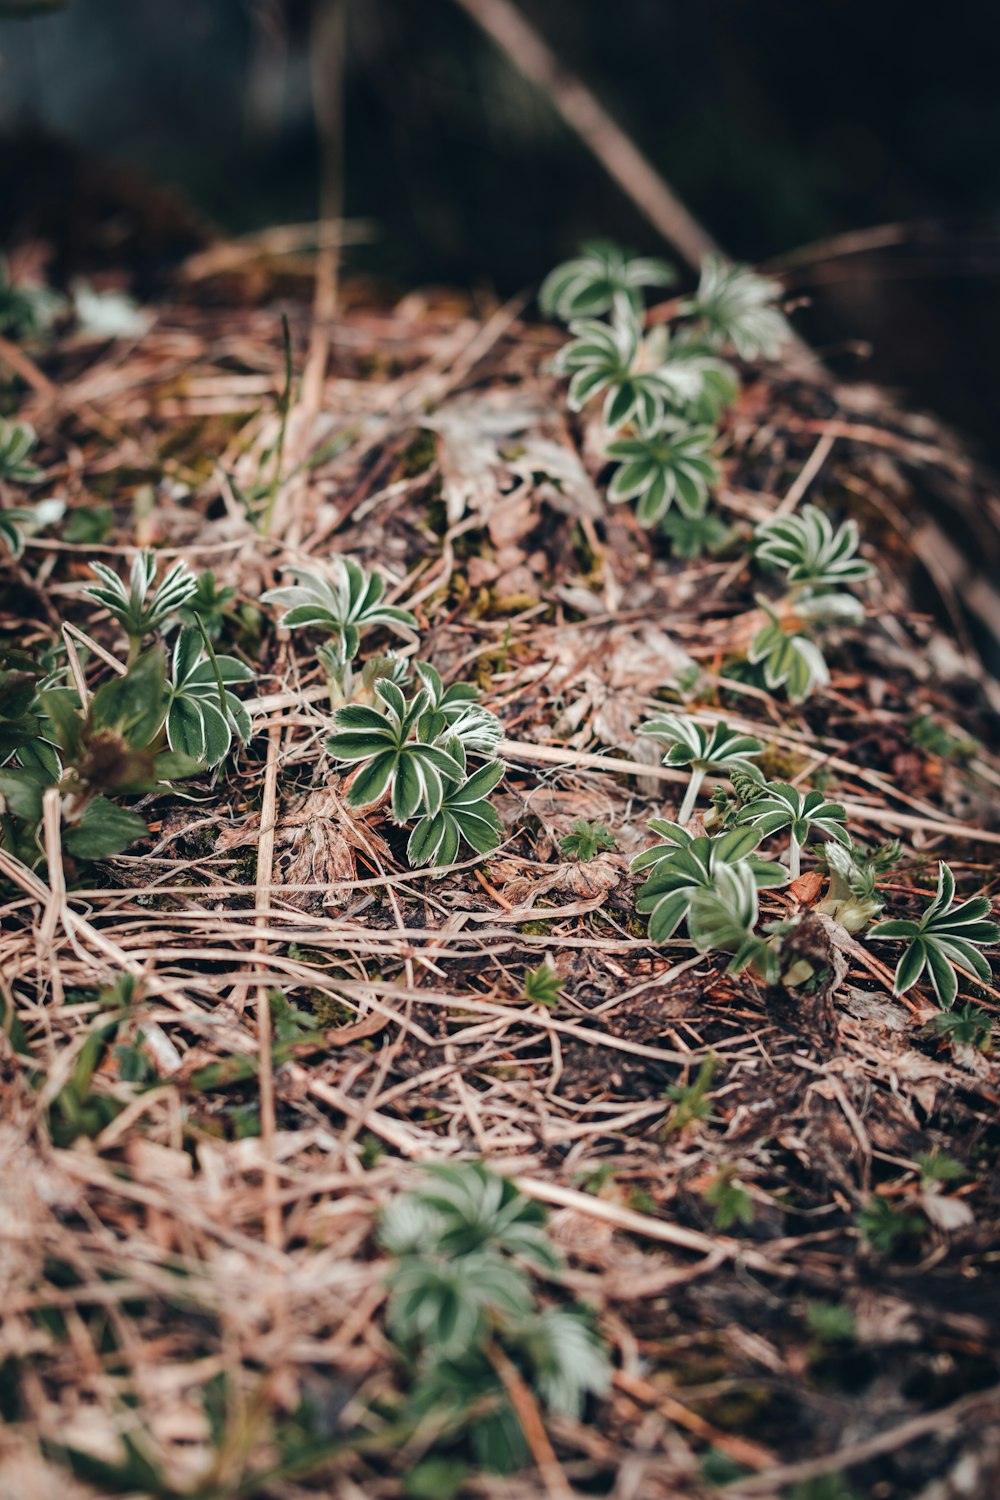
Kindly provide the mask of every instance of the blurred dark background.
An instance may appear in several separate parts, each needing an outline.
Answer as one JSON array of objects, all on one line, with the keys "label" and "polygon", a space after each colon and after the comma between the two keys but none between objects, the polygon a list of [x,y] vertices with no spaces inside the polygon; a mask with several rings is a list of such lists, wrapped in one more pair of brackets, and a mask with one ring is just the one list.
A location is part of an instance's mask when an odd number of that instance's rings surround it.
[{"label": "blurred dark background", "polygon": [[[987,457],[998,462],[996,349],[1000,338],[1000,120],[997,85],[1000,10],[976,0],[924,6],[908,0],[615,0],[518,0],[567,66],[587,81],[710,232],[738,259],[777,263],[796,248],[872,226],[903,225],[886,246],[847,255],[834,243],[790,269],[790,286],[812,300],[796,321],[839,373],[887,384],[961,428]],[[233,232],[316,216],[318,165],[309,50],[318,0],[74,0],[29,20],[0,19],[0,243],[48,232],[70,208],[82,162],[97,179],[113,163],[176,189],[196,217]],[[373,221],[375,240],[348,252],[346,270],[378,277],[389,291],[430,283],[512,292],[531,284],[586,236],[603,235],[655,252],[658,237],[551,109],[451,0],[351,0],[345,86],[346,216]],[[154,253],[169,256],[170,235]]]}]

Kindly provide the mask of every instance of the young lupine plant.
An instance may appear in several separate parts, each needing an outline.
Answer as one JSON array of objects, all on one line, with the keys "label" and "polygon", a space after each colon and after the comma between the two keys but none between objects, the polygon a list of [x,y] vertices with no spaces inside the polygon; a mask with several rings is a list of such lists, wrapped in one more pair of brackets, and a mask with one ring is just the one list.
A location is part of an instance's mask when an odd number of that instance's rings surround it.
[{"label": "young lupine plant", "polygon": [[784,685],[790,702],[795,706],[807,700],[817,688],[825,687],[830,681],[829,672],[821,650],[804,635],[787,633],[782,627],[777,616],[764,600],[758,597],[758,602],[769,617],[768,622],[755,637],[747,653],[747,659],[751,665],[762,665],[765,685],[771,692]]},{"label": "young lupine plant", "polygon": [[687,921],[689,937],[699,952],[721,952],[733,955],[727,971],[735,976],[752,965],[768,983],[778,978],[779,967],[776,953],[766,940],[754,932],[759,918],[758,883],[750,866],[745,861],[732,864],[720,863],[714,872],[714,879],[710,887],[697,890],[693,895]]},{"label": "young lupine plant", "polygon": [[417,623],[410,611],[382,602],[387,580],[379,573],[368,574],[353,558],[339,557],[331,560],[335,575],[333,579],[309,570],[292,570],[296,583],[266,591],[261,602],[278,604],[285,609],[279,623],[288,628],[314,628],[343,640],[345,657],[349,662],[358,652],[361,631],[380,625],[404,632],[413,629]]},{"label": "young lupine plant", "polygon": [[129,663],[135,662],[145,637],[155,631],[161,631],[173,623],[181,609],[195,594],[198,580],[183,561],[174,564],[154,590],[157,565],[155,553],[141,550],[132,562],[128,587],[113,569],[101,563],[91,563],[91,569],[100,579],[100,585],[91,585],[83,591],[85,597],[104,606],[124,629],[129,641]]},{"label": "young lupine plant", "polygon": [[936,895],[919,920],[891,919],[878,923],[868,934],[869,940],[903,941],[905,946],[895,970],[894,993],[901,996],[918,983],[926,969],[940,1004],[947,1009],[953,1004],[958,992],[958,978],[955,965],[971,972],[985,983],[991,982],[991,967],[978,948],[1000,943],[1000,925],[990,920],[991,906],[987,897],[976,897],[956,904],[954,875],[947,864],[940,863]]},{"label": "young lupine plant", "polygon": [[415,665],[416,674],[427,694],[429,707],[443,716],[447,725],[447,738],[459,741],[466,751],[492,757],[503,737],[503,727],[497,716],[480,704],[480,690],[473,684],[466,682],[455,682],[445,688],[439,673],[427,662],[417,661]]},{"label": "young lupine plant", "polygon": [[34,429],[28,424],[13,423],[0,418],[0,480],[18,484],[34,484],[43,477],[42,471],[30,460],[29,456],[37,441]]},{"label": "young lupine plant", "polygon": [[605,393],[603,416],[605,425],[613,430],[621,427],[639,413],[648,426],[655,427],[665,416],[668,393],[651,370],[639,371],[637,364],[641,345],[640,326],[636,317],[620,310],[611,324],[589,320],[575,321],[569,325],[574,339],[560,350],[553,363],[555,372],[570,375],[568,402],[571,410],[580,411],[590,399]]},{"label": "young lupine plant", "polygon": [[722,720],[709,729],[692,719],[669,713],[639,726],[638,732],[664,740],[670,747],[662,762],[668,767],[690,767],[690,780],[678,817],[679,824],[686,824],[692,815],[699,792],[706,776],[728,774],[734,767],[754,776],[755,769],[750,758],[762,753],[764,746],[757,738],[730,729]]},{"label": "young lupine plant", "polygon": [[370,807],[390,791],[392,819],[401,825],[419,813],[434,817],[441,809],[447,783],[462,783],[465,775],[464,763],[439,744],[448,727],[444,716],[429,709],[427,692],[421,688],[408,702],[398,684],[382,679],[375,684],[377,706],[347,704],[334,714],[335,733],[327,739],[327,749],[336,761],[357,765],[348,793],[349,806]]},{"label": "young lupine plant", "polygon": [[642,289],[648,287],[668,287],[677,279],[674,269],[662,260],[631,255],[610,243],[599,241],[583,244],[579,256],[560,265],[547,276],[539,292],[539,304],[545,314],[569,322],[576,319],[598,317],[614,309],[617,303],[624,301],[637,313],[643,311]]},{"label": "young lupine plant", "polygon": [[715,347],[732,345],[743,360],[752,360],[760,356],[773,359],[790,336],[788,325],[782,313],[773,305],[783,292],[780,283],[757,274],[745,267],[729,264],[718,255],[708,255],[703,262],[698,289],[693,297],[682,304],[680,311],[697,319],[701,327],[703,337]]},{"label": "young lupine plant", "polygon": [[883,909],[884,903],[877,891],[877,878],[891,870],[900,857],[901,845],[893,839],[872,850],[853,844],[848,848],[831,841],[822,846],[821,855],[828,868],[829,882],[827,894],[815,909],[840,923],[851,934],[861,932]]},{"label": "young lupine plant", "polygon": [[826,515],[811,504],[805,504],[799,513],[771,517],[759,523],[753,532],[756,558],[784,571],[790,584],[819,591],[839,588],[845,584],[863,581],[873,574],[873,566],[858,555],[859,535],[856,523],[852,520],[834,527]]},{"label": "young lupine plant", "polygon": [[635,435],[617,438],[607,445],[606,456],[619,462],[607,492],[609,501],[617,503],[637,499],[636,514],[640,524],[648,528],[661,521],[675,501],[680,511],[687,517],[701,516],[705,512],[710,488],[718,482],[721,470],[710,452],[717,435],[710,426],[688,426],[678,419],[664,418],[656,427],[649,427],[641,420],[637,421]]},{"label": "young lupine plant", "polygon": [[787,829],[789,834],[789,879],[794,881],[799,877],[801,865],[801,851],[811,834],[816,834],[849,848],[852,840],[845,828],[846,812],[842,805],[825,800],[821,792],[813,790],[803,794],[796,788],[786,783],[768,782],[762,789],[762,795],[741,808],[736,819],[738,824],[751,825],[762,839]]},{"label": "young lupine plant", "polygon": [[204,654],[204,639],[198,626],[181,627],[174,644],[167,693],[166,729],[170,747],[212,767],[219,765],[230,754],[234,738],[245,744],[252,734],[251,715],[231,690],[231,685],[253,681],[253,670],[231,655]]},{"label": "young lupine plant", "polygon": [[[505,764],[494,759],[457,782],[446,778],[440,806],[436,812],[425,814],[415,826],[408,841],[407,857],[411,867],[426,865],[446,866],[455,863],[463,840],[477,854],[489,853],[499,845],[502,835],[501,819],[487,799],[505,774]],[[460,742],[451,742],[450,751],[464,762],[464,751]]]},{"label": "young lupine plant", "polygon": [[649,826],[665,841],[641,852],[632,861],[632,871],[650,870],[638,894],[636,911],[650,914],[649,937],[654,943],[665,943],[673,936],[682,921],[688,918],[697,892],[715,889],[719,867],[740,863],[748,868],[757,887],[771,887],[785,884],[785,871],[779,864],[758,859],[754,853],[761,834],[754,828],[736,828],[712,838],[705,836],[692,837],[681,825],[656,818]]}]

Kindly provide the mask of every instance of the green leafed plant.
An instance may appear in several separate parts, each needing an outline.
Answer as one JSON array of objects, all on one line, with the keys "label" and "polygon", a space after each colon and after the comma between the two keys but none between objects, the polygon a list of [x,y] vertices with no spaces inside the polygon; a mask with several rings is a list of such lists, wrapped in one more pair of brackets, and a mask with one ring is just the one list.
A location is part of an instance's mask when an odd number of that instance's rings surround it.
[{"label": "green leafed plant", "polygon": [[735,976],[752,965],[767,983],[775,982],[779,971],[776,950],[755,932],[759,916],[758,887],[754,872],[746,861],[733,864],[720,864],[715,871],[712,886],[696,890],[693,894],[687,920],[689,937],[699,952],[720,952],[732,955],[727,971]]},{"label": "green leafed plant", "polygon": [[545,1234],[545,1211],[478,1163],[431,1168],[420,1189],[394,1199],[383,1217],[380,1238],[397,1262],[389,1278],[390,1296],[387,1314],[388,1330],[415,1374],[409,1406],[431,1418],[478,1410],[469,1427],[469,1440],[481,1466],[506,1471],[518,1467],[529,1453],[497,1367],[513,1362],[547,1409],[579,1420],[588,1394],[603,1395],[609,1383],[609,1366],[604,1347],[583,1310],[570,1306],[540,1308],[529,1272],[534,1267],[551,1277],[559,1273],[562,1263]]},{"label": "green leafed plant", "polygon": [[523,984],[523,997],[531,1003],[553,1008],[559,1003],[563,988],[563,984],[551,964],[544,962],[535,968],[525,972]]},{"label": "green leafed plant", "polygon": [[479,702],[480,690],[474,685],[465,681],[452,683],[446,689],[438,672],[428,662],[418,661],[415,665],[416,675],[427,694],[429,709],[443,716],[447,727],[446,733],[449,740],[456,740],[470,753],[493,756],[503,737],[503,729],[499,719]]},{"label": "green leafed plant", "polygon": [[878,923],[868,935],[871,940],[903,941],[905,945],[895,970],[894,993],[901,996],[918,983],[926,969],[938,1000],[943,1007],[950,1008],[958,993],[957,965],[989,984],[991,976],[990,965],[978,948],[1000,943],[1000,925],[987,919],[992,911],[987,897],[976,897],[956,904],[954,876],[948,865],[940,863],[936,895],[919,920],[893,919]]},{"label": "green leafed plant", "polygon": [[355,807],[371,806],[390,792],[393,820],[402,824],[419,813],[432,817],[441,811],[446,783],[460,783],[464,780],[465,764],[439,744],[448,727],[444,715],[428,709],[428,693],[422,688],[408,702],[398,684],[383,679],[375,684],[377,706],[350,704],[338,710],[334,717],[335,733],[327,739],[327,748],[336,761],[358,765],[348,792],[348,803]]},{"label": "green leafed plant", "polygon": [[720,470],[710,451],[717,435],[709,426],[690,426],[676,419],[665,418],[652,429],[638,420],[635,435],[615,439],[607,447],[607,456],[619,462],[608,489],[608,499],[615,503],[637,499],[636,514],[641,526],[650,527],[661,521],[675,501],[681,513],[690,518],[704,514],[710,488],[719,481]]},{"label": "green leafed plant", "polygon": [[736,1180],[737,1171],[734,1165],[726,1164],[711,1179],[703,1193],[704,1201],[714,1209],[715,1227],[724,1232],[738,1225],[748,1225],[753,1222],[754,1214],[753,1200],[745,1188]]},{"label": "green leafed plant", "polygon": [[745,267],[730,264],[717,255],[708,255],[703,262],[699,284],[695,295],[682,304],[680,311],[697,320],[704,338],[719,348],[730,344],[744,360],[752,360],[760,356],[774,358],[791,335],[784,317],[774,304],[783,292],[780,283],[757,274]]},{"label": "green leafed plant", "polygon": [[178,632],[172,652],[166,714],[166,727],[169,747],[211,767],[218,765],[229,755],[234,738],[245,744],[251,736],[252,728],[249,712],[231,690],[232,685],[253,681],[253,671],[237,658],[227,655],[205,654],[205,638],[198,626],[184,625]]},{"label": "green leafed plant", "polygon": [[761,835],[754,828],[737,828],[712,838],[705,836],[693,837],[679,824],[657,819],[649,826],[665,840],[640,853],[632,862],[633,872],[645,869],[651,871],[638,893],[636,911],[650,914],[649,935],[651,942],[662,943],[669,941],[683,920],[688,918],[697,892],[714,889],[719,868],[723,865],[746,864],[757,887],[769,887],[785,884],[785,872],[779,864],[759,860],[753,854]]},{"label": "green leafed plant", "polygon": [[726,548],[735,535],[735,530],[724,523],[717,514],[707,511],[699,515],[687,516],[680,510],[667,510],[660,522],[660,531],[670,541],[673,555],[687,561],[696,560],[705,554],[716,555]]},{"label": "green leafed plant", "polygon": [[876,1250],[883,1254],[889,1255],[908,1241],[920,1238],[926,1230],[927,1224],[922,1215],[910,1211],[904,1206],[896,1206],[884,1196],[875,1194],[858,1214],[858,1226],[866,1241]]},{"label": "green leafed plant", "polygon": [[759,523],[753,532],[756,558],[784,571],[790,584],[825,590],[864,580],[873,574],[872,566],[858,555],[859,541],[858,527],[854,521],[845,522],[834,528],[828,517],[813,505],[806,503],[798,513],[773,516]]},{"label": "green leafed plant", "polygon": [[34,429],[27,423],[14,423],[0,418],[0,480],[18,484],[34,484],[43,478],[42,470],[30,460],[29,456],[37,441]]},{"label": "green leafed plant", "polygon": [[345,658],[350,661],[357,654],[362,630],[382,625],[398,631],[412,630],[417,622],[409,611],[382,602],[387,581],[380,573],[368,573],[351,557],[339,557],[331,560],[334,578],[306,570],[292,570],[296,583],[270,590],[262,596],[262,602],[276,604],[285,609],[279,623],[287,628],[313,628],[342,639]]},{"label": "green leafed plant", "polygon": [[840,923],[849,933],[861,932],[881,911],[884,904],[877,891],[878,877],[887,873],[900,858],[900,844],[893,839],[872,850],[853,844],[847,848],[831,841],[824,845],[821,854],[827,865],[829,878],[828,893],[816,909]]},{"label": "green leafed plant", "polygon": [[583,864],[592,860],[599,852],[615,849],[615,839],[605,824],[580,818],[574,822],[571,832],[563,837],[559,842],[559,849],[565,858],[577,860]]},{"label": "green leafed plant", "polygon": [[560,265],[545,278],[539,293],[539,304],[545,314],[569,322],[575,319],[597,317],[612,310],[623,299],[638,313],[643,309],[642,288],[671,286],[677,277],[673,268],[662,260],[632,255],[611,243],[598,241],[582,245],[579,256]]},{"label": "green leafed plant", "polygon": [[753,775],[755,770],[749,758],[762,753],[763,745],[757,738],[730,729],[722,720],[709,729],[690,718],[667,714],[640,725],[637,732],[664,740],[670,746],[663,763],[670,767],[689,767],[691,777],[678,818],[679,823],[684,824],[690,819],[700,790],[706,776],[727,774],[737,767]]},{"label": "green leafed plant", "polygon": [[953,1044],[970,1047],[984,1053],[991,1050],[994,1025],[992,1017],[985,1011],[968,1001],[960,1010],[948,1010],[937,1013],[928,1023],[928,1028],[939,1035],[947,1037]]},{"label": "green leafed plant", "polygon": [[26,539],[60,520],[65,512],[65,502],[56,497],[49,497],[30,506],[18,506],[0,511],[0,538],[16,560],[22,555]]},{"label": "green leafed plant", "polygon": [[777,616],[763,600],[757,599],[770,619],[755,637],[747,653],[749,664],[762,666],[766,687],[772,692],[784,685],[790,702],[797,705],[807,700],[817,688],[824,687],[829,683],[829,671],[821,651],[809,638],[801,634],[790,634],[783,629]]},{"label": "green leafed plant", "polygon": [[802,848],[813,833],[849,848],[851,839],[845,828],[846,812],[842,805],[827,801],[821,792],[813,790],[804,794],[790,784],[771,782],[765,785],[760,796],[739,810],[736,820],[738,824],[752,825],[763,839],[787,828],[789,835],[789,879],[796,880],[800,872]]},{"label": "green leafed plant", "polygon": [[7,259],[0,254],[0,335],[16,341],[30,341],[43,335],[66,305],[64,299],[46,286],[13,281]]},{"label": "green leafed plant", "polygon": [[157,566],[155,554],[149,550],[136,554],[131,568],[127,587],[115,571],[102,563],[90,564],[101,583],[84,589],[84,596],[104,606],[119,623],[128,637],[130,663],[137,657],[143,641],[151,633],[162,630],[173,623],[182,607],[190,601],[197,589],[197,579],[183,561],[174,564],[154,589]]},{"label": "green leafed plant", "polygon": [[[412,867],[430,864],[445,866],[455,862],[463,841],[478,854],[489,853],[499,845],[502,835],[500,819],[488,798],[505,774],[503,762],[493,760],[457,782],[446,778],[440,806],[436,812],[425,814],[412,830],[407,847],[407,857]],[[464,762],[464,751],[459,742],[451,741],[451,753]]]}]

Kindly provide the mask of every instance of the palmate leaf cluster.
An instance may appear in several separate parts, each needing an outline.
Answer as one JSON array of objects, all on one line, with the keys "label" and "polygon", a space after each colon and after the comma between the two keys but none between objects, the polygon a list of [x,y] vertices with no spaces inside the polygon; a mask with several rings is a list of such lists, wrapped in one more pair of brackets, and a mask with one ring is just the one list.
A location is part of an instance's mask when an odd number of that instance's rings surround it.
[{"label": "palmate leaf cluster", "polygon": [[396,1262],[389,1276],[388,1330],[413,1375],[408,1405],[416,1411],[455,1418],[477,1407],[476,1419],[469,1423],[468,1440],[480,1465],[503,1472],[518,1468],[529,1456],[523,1434],[496,1367],[498,1354],[514,1363],[547,1410],[580,1420],[587,1397],[604,1395],[611,1373],[605,1348],[585,1310],[571,1305],[540,1306],[531,1272],[557,1278],[563,1265],[547,1234],[545,1209],[524,1197],[510,1181],[495,1175],[479,1162],[432,1167],[417,1190],[395,1197],[383,1215],[379,1239]]},{"label": "palmate leaf cluster", "polygon": [[[694,523],[705,518],[710,494],[722,475],[713,453],[722,412],[738,396],[739,378],[721,354],[730,347],[746,359],[774,351],[789,335],[783,317],[772,305],[781,290],[776,283],[709,257],[696,295],[676,305],[672,326],[662,323],[644,334],[642,289],[669,284],[668,266],[603,245],[584,247],[579,257],[555,269],[544,281],[539,298],[542,311],[567,321],[572,338],[555,357],[553,370],[569,377],[568,404],[576,412],[603,396],[602,418],[611,435],[605,446],[606,457],[617,465],[607,493],[612,502],[635,500],[637,518],[644,527],[660,526],[672,537],[674,528],[665,526],[675,507],[685,522]],[[696,541],[686,531],[681,538],[690,553]]]},{"label": "palmate leaf cluster", "polygon": [[[639,726],[639,732],[655,735],[669,745],[664,764],[690,768],[690,779],[678,822],[655,818],[650,825],[660,840],[633,858],[632,870],[647,875],[637,895],[637,912],[649,915],[649,937],[655,943],[671,942],[683,922],[697,951],[730,954],[729,973],[751,967],[768,983],[782,975],[782,945],[795,924],[773,923],[759,935],[759,891],[798,879],[802,853],[810,839],[822,839],[822,857],[829,875],[829,891],[817,908],[855,934],[868,927],[884,905],[876,883],[899,861],[900,845],[894,840],[872,849],[854,844],[846,827],[847,809],[820,791],[764,779],[752,760],[764,750],[760,741],[739,734],[720,721],[710,728],[681,715],[668,714]],[[955,902],[955,881],[949,866],[940,864],[936,895],[919,919],[889,919],[870,928],[869,939],[904,942],[895,975],[895,994],[905,993],[927,975],[941,1005],[949,1009],[957,996],[960,970],[989,983],[991,970],[979,948],[1000,942],[1000,924],[990,920],[990,903],[986,896]],[[684,827],[706,775],[728,776],[737,798],[713,797],[713,817],[722,830],[711,836]],[[780,835],[788,836],[788,868],[758,856],[758,845]]]},{"label": "palmate leaf cluster", "polygon": [[92,563],[91,568],[101,582],[84,589],[84,597],[104,606],[123,629],[129,640],[133,654],[147,636],[174,623],[180,611],[193,597],[199,581],[184,562],[178,562],[169,569],[160,582],[156,585],[157,561],[152,551],[141,551],[134,557],[127,586],[115,570],[104,564]]},{"label": "palmate leaf cluster", "polygon": [[379,626],[406,631],[416,628],[416,618],[408,611],[384,602],[386,579],[377,571],[369,574],[351,557],[337,557],[331,560],[332,577],[309,570],[293,570],[295,583],[266,591],[261,602],[279,604],[284,610],[279,623],[289,629],[312,628],[339,640],[345,661],[350,661],[359,651],[361,631]]}]

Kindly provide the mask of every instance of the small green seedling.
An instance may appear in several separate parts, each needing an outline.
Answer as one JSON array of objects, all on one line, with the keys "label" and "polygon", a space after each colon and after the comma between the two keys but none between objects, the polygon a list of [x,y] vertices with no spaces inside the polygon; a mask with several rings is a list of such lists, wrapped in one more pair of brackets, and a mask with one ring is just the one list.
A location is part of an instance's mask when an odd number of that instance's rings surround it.
[{"label": "small green seedling", "polygon": [[884,1196],[874,1195],[857,1216],[858,1227],[867,1242],[880,1253],[889,1255],[908,1242],[922,1237],[927,1227],[926,1221],[921,1214],[911,1212],[904,1206],[897,1207]]},{"label": "small green seedling", "polygon": [[531,1003],[553,1008],[557,1006],[562,995],[563,983],[552,966],[544,962],[534,969],[525,972],[523,986],[523,997]]},{"label": "small green seedling", "polygon": [[387,580],[379,573],[368,574],[352,557],[338,557],[331,560],[334,578],[303,569],[292,570],[296,583],[266,591],[261,602],[278,604],[284,611],[278,623],[289,629],[311,628],[342,639],[345,657],[350,661],[357,654],[362,630],[382,625],[399,632],[406,632],[415,628],[417,621],[410,611],[382,602]]},{"label": "small green seedling", "polygon": [[672,1084],[665,1090],[665,1097],[672,1101],[674,1106],[664,1127],[664,1135],[682,1133],[695,1123],[707,1121],[711,1117],[712,1107],[709,1090],[718,1064],[713,1053],[709,1053],[703,1060],[693,1081],[687,1084]]},{"label": "small green seedling", "polygon": [[578,257],[562,264],[547,276],[539,292],[539,304],[543,313],[568,323],[576,319],[597,317],[612,311],[623,299],[637,314],[643,310],[642,288],[671,286],[676,279],[676,271],[663,260],[631,255],[605,240],[584,244]]},{"label": "small green seedling", "polygon": [[724,1232],[738,1225],[748,1225],[753,1222],[754,1214],[753,1200],[748,1192],[736,1179],[737,1168],[731,1164],[723,1166],[713,1177],[703,1193],[704,1201],[714,1209],[714,1221],[717,1228]]},{"label": "small green seedling", "polygon": [[919,920],[896,919],[879,922],[868,934],[870,941],[901,940],[907,943],[895,970],[894,993],[900,996],[917,984],[926,968],[939,1003],[949,1009],[958,994],[957,965],[988,984],[991,977],[990,964],[977,949],[1000,942],[1000,925],[987,919],[992,909],[986,896],[955,903],[955,879],[948,865],[940,863],[936,895]]},{"label": "small green seedling", "polygon": [[712,254],[704,259],[698,288],[694,296],[681,305],[680,312],[697,320],[701,337],[714,347],[732,346],[743,360],[752,360],[760,356],[774,359],[791,335],[784,317],[774,304],[783,291],[779,282],[756,274],[745,267],[728,264],[722,257]]},{"label": "small green seedling", "polygon": [[763,743],[754,737],[730,729],[720,720],[709,729],[692,719],[677,715],[667,714],[640,725],[637,732],[664,740],[670,747],[664,758],[664,765],[671,767],[689,767],[691,778],[678,817],[678,822],[683,825],[690,819],[705,776],[728,774],[735,768],[753,776],[755,771],[750,758],[759,755],[764,749]]},{"label": "small green seedling", "polygon": [[930,1030],[949,1039],[954,1045],[967,1046],[984,1053],[990,1052],[994,1029],[994,1019],[985,1011],[968,1001],[960,1010],[945,1010],[934,1015],[927,1024]]},{"label": "small green seedling", "polygon": [[155,553],[141,550],[134,559],[127,588],[114,569],[100,563],[91,563],[91,569],[100,579],[100,585],[92,585],[84,590],[84,596],[104,606],[124,629],[129,641],[129,664],[136,659],[145,638],[153,632],[161,632],[175,622],[181,609],[192,599],[197,589],[197,578],[182,560],[170,568],[157,587],[153,587],[157,569]]},{"label": "small green seedling", "polygon": [[661,522],[675,502],[680,512],[689,519],[702,516],[706,508],[710,489],[720,481],[720,468],[710,453],[718,435],[710,426],[691,426],[677,418],[665,418],[651,429],[638,419],[634,435],[617,438],[608,444],[606,454],[618,464],[607,492],[608,500],[614,503],[637,500],[636,516],[641,526],[649,528]]},{"label": "small green seedling", "polygon": [[581,818],[574,822],[571,832],[563,837],[559,842],[560,851],[566,859],[574,859],[582,863],[590,862],[599,852],[613,850],[616,846],[616,840],[606,825],[600,822],[591,822]]},{"label": "small green seedling", "polygon": [[761,795],[739,810],[736,820],[738,824],[750,824],[763,839],[787,829],[789,834],[789,879],[794,881],[800,876],[801,850],[811,835],[816,834],[850,848],[851,840],[845,827],[846,811],[842,805],[827,801],[819,791],[812,790],[803,794],[793,785],[769,781],[761,790]]},{"label": "small green seedling", "polygon": [[790,702],[795,705],[805,702],[815,691],[828,685],[830,678],[829,670],[821,651],[809,638],[799,633],[789,633],[782,626],[777,615],[759,595],[758,602],[768,618],[768,622],[756,635],[747,653],[749,664],[762,666],[765,684],[770,692],[784,686]]}]

